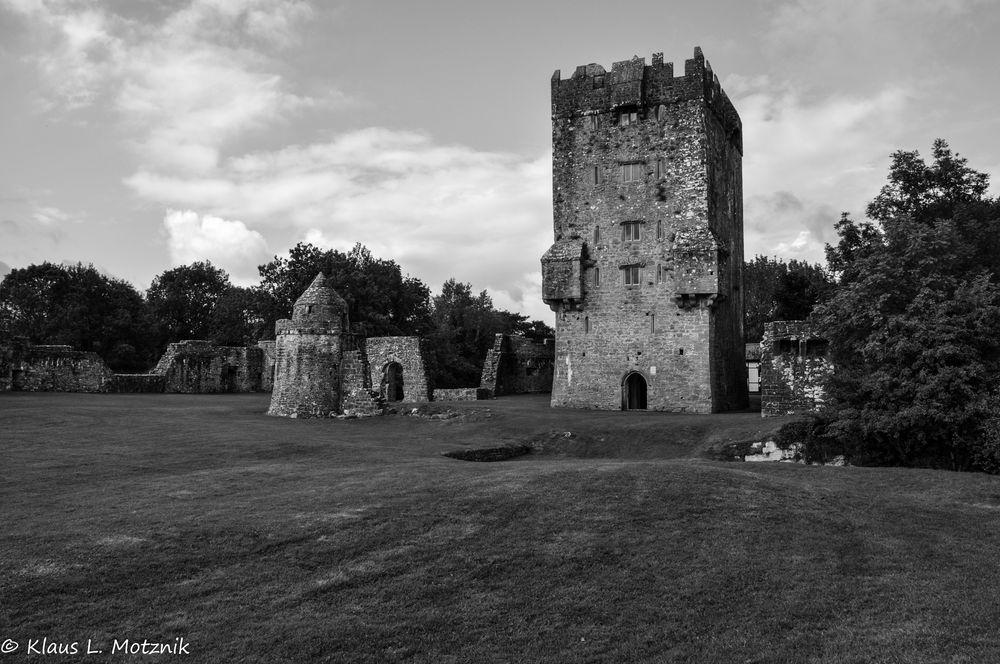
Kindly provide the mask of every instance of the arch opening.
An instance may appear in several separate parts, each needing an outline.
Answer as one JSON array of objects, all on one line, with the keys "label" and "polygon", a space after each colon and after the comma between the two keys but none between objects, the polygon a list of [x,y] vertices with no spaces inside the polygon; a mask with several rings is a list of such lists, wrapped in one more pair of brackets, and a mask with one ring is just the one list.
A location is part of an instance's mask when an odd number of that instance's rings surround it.
[{"label": "arch opening", "polygon": [[387,402],[399,402],[404,400],[404,392],[403,367],[397,362],[390,362],[383,367],[383,372],[381,390],[383,396]]},{"label": "arch opening", "polygon": [[645,378],[641,373],[635,372],[629,372],[622,381],[622,410],[647,410],[647,383]]}]

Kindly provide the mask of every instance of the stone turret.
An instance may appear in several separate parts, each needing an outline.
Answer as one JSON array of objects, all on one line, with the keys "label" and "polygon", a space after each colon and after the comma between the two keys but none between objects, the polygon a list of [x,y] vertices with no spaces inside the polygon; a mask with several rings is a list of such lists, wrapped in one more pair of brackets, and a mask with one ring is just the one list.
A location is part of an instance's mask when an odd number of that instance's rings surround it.
[{"label": "stone turret", "polygon": [[275,372],[271,403],[267,415],[291,417],[331,417],[339,414],[342,393],[341,368],[344,347],[343,336],[348,330],[347,304],[331,287],[324,275],[320,273],[294,304],[292,318],[279,320],[276,324]]}]

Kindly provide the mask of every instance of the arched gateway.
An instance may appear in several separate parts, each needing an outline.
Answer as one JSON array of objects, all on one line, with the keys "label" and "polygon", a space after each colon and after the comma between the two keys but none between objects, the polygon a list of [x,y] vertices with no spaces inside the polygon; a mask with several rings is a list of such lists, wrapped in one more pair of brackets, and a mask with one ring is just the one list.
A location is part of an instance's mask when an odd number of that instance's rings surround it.
[{"label": "arched gateway", "polygon": [[647,407],[647,384],[644,376],[637,372],[631,372],[625,376],[622,382],[622,410],[645,410]]}]

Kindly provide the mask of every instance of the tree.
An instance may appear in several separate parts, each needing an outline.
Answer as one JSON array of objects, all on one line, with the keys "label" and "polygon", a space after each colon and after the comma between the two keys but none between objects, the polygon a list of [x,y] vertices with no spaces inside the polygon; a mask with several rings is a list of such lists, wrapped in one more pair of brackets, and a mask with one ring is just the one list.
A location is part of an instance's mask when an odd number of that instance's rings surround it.
[{"label": "tree", "polygon": [[746,342],[759,342],[763,334],[764,323],[776,320],[795,320],[807,318],[816,304],[832,287],[832,279],[821,266],[793,259],[786,264],[783,260],[759,255],[744,264],[744,293],[745,311],[744,334]]},{"label": "tree", "polygon": [[319,272],[323,272],[348,305],[348,314],[353,332],[368,336],[422,335],[430,331],[430,290],[418,279],[403,275],[394,261],[375,258],[363,245],[357,244],[346,254],[336,250],[322,250],[308,243],[299,243],[290,250],[287,258],[276,257],[273,261],[259,267],[264,302],[268,308],[264,313],[265,325],[273,335],[274,321],[290,316],[293,304]]},{"label": "tree", "polygon": [[157,339],[159,350],[163,351],[168,343],[189,339],[202,339],[211,340],[216,307],[219,301],[232,287],[227,272],[205,261],[167,270],[154,279],[146,295],[150,312],[157,325],[158,332]]},{"label": "tree", "polygon": [[986,469],[990,459],[981,452],[998,404],[995,376],[1000,375],[1000,289],[997,256],[989,251],[1000,228],[1000,202],[983,198],[987,176],[968,169],[964,161],[951,157],[943,140],[935,142],[936,165],[927,168],[911,153],[895,153],[888,184],[868,209],[874,221],[857,224],[845,216],[838,225],[839,245],[826,248],[840,277],[835,292],[815,313],[829,341],[835,373],[828,387],[827,431],[857,462]]},{"label": "tree", "polygon": [[62,266],[48,263],[12,270],[0,284],[0,334],[4,337],[23,336],[38,344],[66,344],[79,350],[97,352],[114,371],[140,371],[149,366],[155,353],[151,341],[151,327],[141,295],[127,282],[103,275],[91,265]]}]

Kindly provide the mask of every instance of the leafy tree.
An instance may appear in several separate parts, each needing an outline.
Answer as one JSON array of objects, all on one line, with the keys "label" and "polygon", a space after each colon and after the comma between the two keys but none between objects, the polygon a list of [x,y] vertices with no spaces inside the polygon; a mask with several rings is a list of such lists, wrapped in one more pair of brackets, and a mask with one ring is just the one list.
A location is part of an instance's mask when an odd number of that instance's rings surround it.
[{"label": "leafy tree", "polygon": [[146,295],[150,313],[156,322],[158,330],[157,341],[160,352],[165,349],[166,344],[186,339],[212,339],[216,307],[220,299],[232,288],[228,275],[224,270],[204,261],[168,270],[155,277]]},{"label": "leafy tree", "polygon": [[829,340],[835,373],[828,387],[827,433],[859,462],[989,469],[1000,457],[984,454],[990,431],[1000,431],[996,421],[998,398],[995,376],[1000,375],[1000,288],[995,236],[1000,232],[1000,202],[983,199],[987,175],[970,170],[963,161],[951,156],[944,141],[936,141],[934,166],[927,167],[912,153],[895,153],[888,184],[869,208],[874,221],[857,224],[844,215],[837,227],[840,242],[826,250],[840,276],[836,291],[815,313]]},{"label": "leafy tree", "polygon": [[776,320],[794,320],[807,318],[816,304],[832,287],[832,279],[821,266],[794,259],[786,263],[781,259],[758,256],[744,264],[744,291],[745,313],[744,333],[746,342],[759,342],[763,334],[764,323]]},{"label": "leafy tree", "polygon": [[253,345],[266,336],[264,312],[268,309],[270,302],[268,296],[260,289],[231,286],[219,296],[212,314],[209,326],[209,339],[218,345],[237,346]]},{"label": "leafy tree", "polygon": [[149,366],[155,355],[151,340],[151,327],[141,295],[127,282],[104,276],[91,265],[62,266],[48,263],[12,270],[0,284],[0,334],[4,337],[23,336],[38,344],[66,344],[80,350],[97,352],[115,371],[140,371]]},{"label": "leafy tree", "polygon": [[273,261],[260,266],[262,301],[267,308],[263,313],[265,327],[272,335],[275,320],[290,316],[294,302],[308,286],[319,272],[323,272],[348,304],[348,313],[353,332],[369,336],[422,335],[430,331],[430,290],[418,279],[403,275],[394,261],[375,258],[363,245],[357,244],[346,254],[336,250],[322,250],[308,243],[299,243],[290,250],[287,258],[276,257]]}]

